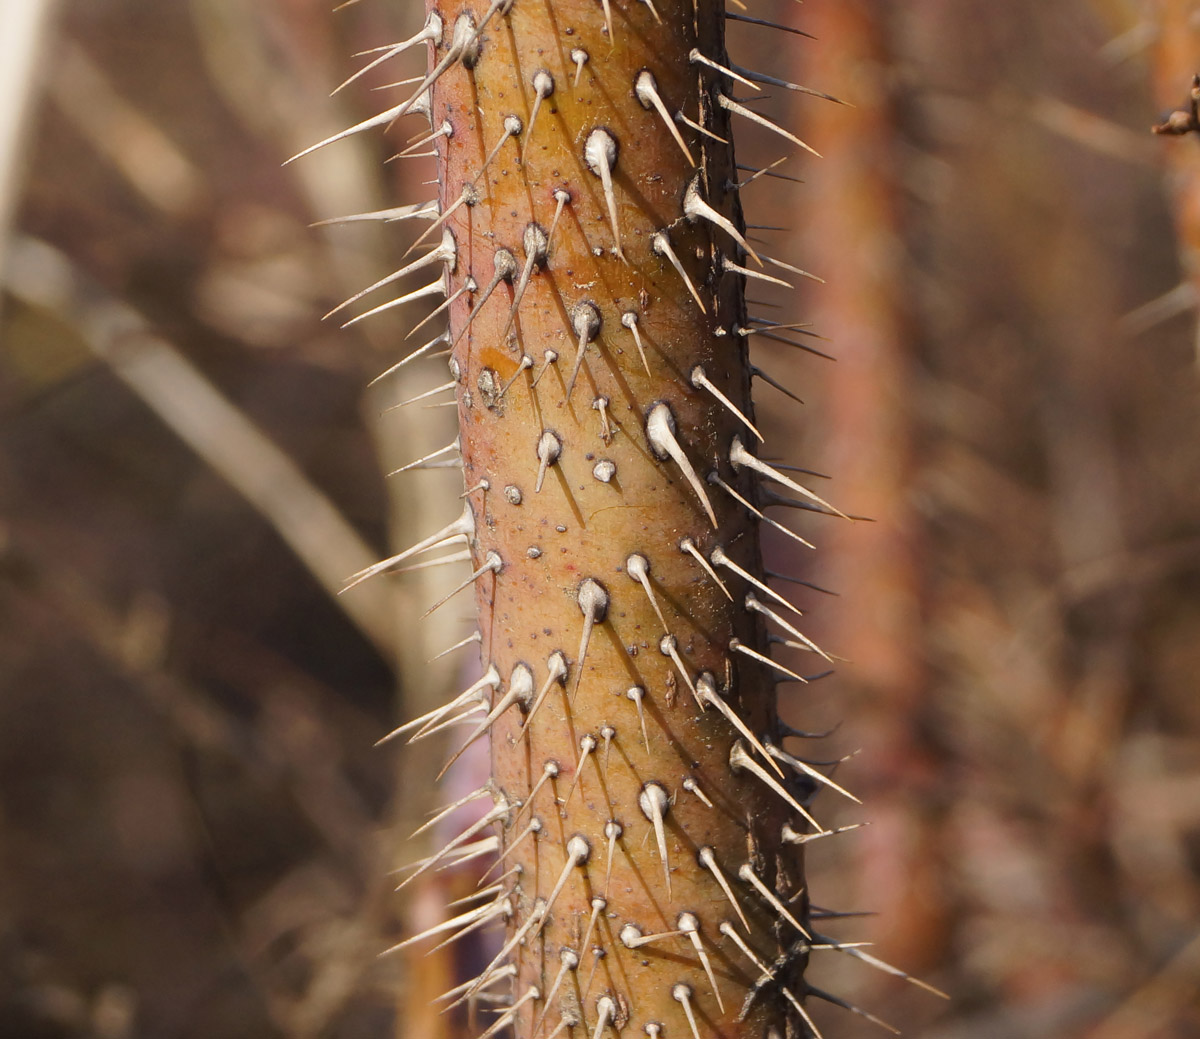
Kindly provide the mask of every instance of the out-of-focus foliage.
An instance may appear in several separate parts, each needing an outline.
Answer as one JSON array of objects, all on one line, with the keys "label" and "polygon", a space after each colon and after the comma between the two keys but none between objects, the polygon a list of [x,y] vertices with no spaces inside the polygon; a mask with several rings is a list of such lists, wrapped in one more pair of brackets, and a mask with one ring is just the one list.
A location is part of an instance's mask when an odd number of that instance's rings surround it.
[{"label": "out-of-focus foliage", "polygon": [[[1152,71],[1162,54],[1158,5],[1076,0],[753,3],[752,14],[819,29],[820,40],[786,44],[756,26],[733,27],[739,61],[831,90],[857,106],[814,115],[809,98],[792,113],[827,157],[782,167],[810,182],[781,191],[765,178],[745,191],[750,221],[793,226],[784,255],[830,280],[786,298],[788,321],[815,319],[839,365],[764,349],[761,363],[809,402],[799,410],[762,391],[769,442],[800,444],[791,461],[832,471],[838,505],[876,518],[823,536],[819,561],[778,559],[841,591],[813,617],[844,664],[839,678],[797,696],[806,726],[841,723],[829,756],[865,749],[837,772],[867,807],[823,805],[825,820],[876,825],[812,849],[813,899],[832,909],[881,909],[881,917],[828,923],[950,991],[950,1005],[851,970],[827,980],[915,1036],[1182,1039],[1200,1029],[1200,412],[1193,294],[1182,282],[1164,166],[1200,141],[1153,139]],[[410,704],[438,690],[410,617],[433,600],[406,578],[344,610],[265,519],[86,347],[92,328],[10,298],[0,325],[0,1035],[35,1037],[388,1035],[395,995],[413,975],[375,954],[405,927],[390,891],[396,836],[430,796],[418,757],[398,780],[390,755],[370,748],[394,718],[396,679]],[[425,161],[382,165],[393,148],[375,135],[282,169],[285,157],[384,106],[366,83],[326,96],[355,66],[350,53],[410,35],[420,16],[413,5],[366,0],[335,15],[315,0],[64,0],[48,52],[16,228],[61,250],[96,297],[122,301],[284,451],[376,551],[391,541],[382,472],[438,445],[439,413],[381,415],[382,408],[442,380],[363,387],[394,360],[411,313],[339,331],[318,315],[395,264],[411,232],[306,227],[332,215],[420,200]],[[456,486],[444,473],[407,475],[399,524],[434,529],[419,513]],[[827,1036],[868,1035],[869,1024],[823,1015]],[[749,161],[776,159],[777,146],[752,141]]]}]

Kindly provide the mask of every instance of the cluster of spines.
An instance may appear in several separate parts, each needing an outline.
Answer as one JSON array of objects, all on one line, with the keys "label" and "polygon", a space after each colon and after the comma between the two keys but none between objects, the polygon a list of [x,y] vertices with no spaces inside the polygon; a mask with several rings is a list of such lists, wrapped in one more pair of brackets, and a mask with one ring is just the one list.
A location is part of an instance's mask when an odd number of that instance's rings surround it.
[{"label": "cluster of spines", "polygon": [[[801,612],[769,584],[756,541],[761,522],[812,545],[764,511],[774,505],[845,517],[785,466],[766,462],[746,446],[762,440],[748,396],[754,377],[795,396],[747,359],[752,334],[820,352],[783,334],[805,329],[747,315],[743,289],[748,280],[789,286],[765,267],[812,276],[751,246],[741,216],[729,118],[743,117],[806,149],[807,145],[732,94],[766,84],[827,96],[732,64],[724,54],[722,11],[708,3],[673,5],[497,0],[478,10],[460,1],[428,12],[422,31],[376,55],[360,74],[418,44],[430,47],[431,67],[403,101],[314,147],[415,114],[429,124],[400,155],[431,147],[439,159],[440,198],[352,219],[429,220],[430,250],[336,308],[429,267],[440,276],[351,320],[438,295],[444,299],[409,335],[444,314],[450,326],[384,373],[426,356],[449,355],[450,381],[401,403],[408,406],[452,391],[463,431],[455,441],[397,471],[463,465],[467,477],[462,514],[440,531],[353,577],[468,561],[472,572],[430,609],[473,587],[481,626],[452,649],[480,643],[486,671],[458,695],[386,736],[418,740],[467,727],[443,773],[479,738],[491,738],[494,769],[489,783],[437,814],[421,831],[475,799],[493,806],[409,872],[401,887],[427,872],[489,858],[474,906],[395,947],[437,938],[450,943],[503,920],[508,937],[481,973],[443,996],[449,1007],[486,998],[503,1004],[481,1039],[511,1028],[520,1039],[640,1032],[650,1036],[818,1034],[804,1003],[810,995],[847,1006],[803,978],[812,951],[832,948],[907,978],[859,948],[816,933],[802,876],[802,847],[833,832],[814,819],[809,800],[823,786],[854,799],[819,767],[783,748],[790,731],[775,717],[774,686],[815,679],[773,659],[772,644],[831,660],[796,624]],[[656,126],[670,149],[647,146]],[[652,881],[644,847],[659,860]]]}]

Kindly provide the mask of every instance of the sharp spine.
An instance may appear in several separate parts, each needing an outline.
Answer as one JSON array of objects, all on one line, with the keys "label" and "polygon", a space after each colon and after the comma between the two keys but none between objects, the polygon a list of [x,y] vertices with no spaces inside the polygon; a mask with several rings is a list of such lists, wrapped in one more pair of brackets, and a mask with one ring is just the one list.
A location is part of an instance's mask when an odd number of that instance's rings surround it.
[{"label": "sharp spine", "polygon": [[768,119],[736,102],[718,90],[715,96],[719,105],[734,114],[740,115],[781,136],[817,157],[821,157],[819,153],[805,142]]},{"label": "sharp spine", "polygon": [[737,740],[731,749],[729,757],[730,766],[735,773],[744,769],[752,774],[799,814],[818,831],[823,829],[801,803],[779,782],[751,757],[740,740]]},{"label": "sharp spine", "polygon": [[577,592],[576,600],[584,618],[584,623],[576,668],[575,690],[573,694],[578,692],[583,673],[586,655],[594,625],[603,622],[607,614],[610,601],[608,593],[602,584],[589,576],[582,581]]},{"label": "sharp spine", "polygon": [[730,463],[737,473],[744,466],[810,499],[841,518],[850,519],[847,515],[839,510],[807,488],[798,483],[779,470],[762,461],[748,451],[739,437],[735,435],[731,443],[729,454]]},{"label": "sharp spine", "polygon": [[664,402],[659,402],[651,408],[646,424],[647,439],[660,461],[669,458],[675,462],[699,500],[714,529],[718,525],[711,503],[703,486],[675,434],[676,426],[674,416],[669,406]]},{"label": "sharp spine", "polygon": [[728,880],[725,876],[718,863],[713,848],[709,846],[702,846],[697,855],[699,863],[711,873],[738,917],[747,933],[751,933],[750,926]]},{"label": "sharp spine", "polygon": [[638,314],[633,311],[627,311],[622,314],[621,321],[622,326],[629,330],[633,337],[644,367],[648,376],[651,374],[638,326]]},{"label": "sharp spine", "polygon": [[671,898],[671,878],[667,850],[664,820],[670,805],[670,799],[664,787],[655,781],[650,781],[644,785],[638,799],[639,808],[653,826],[656,840],[663,867],[668,897]]},{"label": "sharp spine", "polygon": [[745,603],[747,611],[757,613],[773,621],[797,639],[803,648],[815,653],[833,664],[833,658],[823,650],[814,642],[760,601],[751,593],[746,596]]},{"label": "sharp spine", "polygon": [[678,916],[676,925],[680,933],[684,934],[691,943],[699,959],[708,979],[720,1011],[724,1013],[724,1006],[708,955],[704,948],[700,933],[700,923],[695,914],[685,911]]},{"label": "sharp spine", "polygon": [[655,78],[650,70],[642,69],[635,79],[634,90],[635,96],[644,109],[650,110],[652,108],[659,114],[668,131],[682,151],[690,165],[696,167],[696,162],[685,142],[659,93]]},{"label": "sharp spine", "polygon": [[652,251],[659,255],[666,257],[684,282],[690,294],[700,309],[702,313],[707,313],[707,309],[701,297],[692,281],[672,247],[666,231],[658,231],[651,238]]},{"label": "sharp spine", "polygon": [[584,155],[585,161],[590,171],[600,178],[614,238],[614,251],[616,256],[624,261],[612,174],[618,159],[618,142],[606,128],[598,127],[592,131],[586,141]]},{"label": "sharp spine", "polygon": [[712,706],[759,752],[761,757],[783,778],[785,774],[763,745],[753,734],[747,725],[718,693],[714,676],[708,672],[703,672],[696,683],[696,697],[702,709]]},{"label": "sharp spine", "polygon": [[586,347],[597,338],[601,327],[601,314],[595,304],[589,301],[583,301],[576,306],[571,315],[571,324],[576,337],[577,350],[568,381],[566,394],[568,402],[572,392],[585,355]]},{"label": "sharp spine", "polygon": [[738,869],[738,877],[755,889],[758,893],[775,911],[801,934],[811,941],[813,936],[804,928],[787,907],[770,889],[757,874],[748,861]]},{"label": "sharp spine", "polygon": [[743,423],[760,442],[764,442],[764,438],[747,416],[709,379],[702,365],[695,365],[690,372],[690,381],[695,388],[707,390],[714,398]]},{"label": "sharp spine", "polygon": [[688,185],[684,195],[683,206],[684,215],[693,222],[699,219],[705,220],[721,229],[761,266],[763,262],[752,247],[731,220],[712,207],[701,195],[701,179],[698,174]]},{"label": "sharp spine", "polygon": [[404,551],[368,567],[351,577],[342,591],[346,591],[375,575],[385,572],[415,555],[453,541],[464,540],[474,536],[475,530],[474,516],[468,502],[459,518],[441,530]]},{"label": "sharp spine", "polygon": [[485,562],[465,580],[431,606],[422,616],[426,618],[460,592],[471,586],[488,572],[497,575],[503,570],[503,559],[493,550],[489,550],[485,557]]},{"label": "sharp spine", "polygon": [[715,566],[720,566],[733,572],[753,586],[780,603],[798,616],[804,616],[801,611],[772,589],[764,582],[732,560],[719,543],[710,551],[710,559]]},{"label": "sharp spine", "polygon": [[548,468],[556,462],[562,453],[562,440],[554,431],[544,430],[538,440],[536,453],[539,461],[539,467],[535,487],[535,493],[540,493]]}]

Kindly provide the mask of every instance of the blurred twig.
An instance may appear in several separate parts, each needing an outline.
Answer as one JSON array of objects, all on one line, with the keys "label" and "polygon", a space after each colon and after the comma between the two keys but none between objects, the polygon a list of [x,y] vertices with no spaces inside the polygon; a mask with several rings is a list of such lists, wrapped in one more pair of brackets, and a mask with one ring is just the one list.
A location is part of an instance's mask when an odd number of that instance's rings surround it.
[{"label": "blurred twig", "polygon": [[177,434],[262,514],[358,628],[378,647],[384,660],[391,660],[392,625],[387,586],[381,583],[364,585],[347,596],[337,595],[347,576],[369,565],[376,557],[325,496],[311,484],[292,460],[273,444],[167,341],[154,333],[138,311],[88,282],[63,253],[41,241],[23,237],[13,239],[10,264],[5,277],[5,287],[23,302],[49,310],[73,326],[89,348]]},{"label": "blurred twig", "polygon": [[54,0],[0,0],[0,273],[4,269],[9,226],[17,205],[20,185],[23,179],[23,141],[39,75],[43,44],[55,5]]}]

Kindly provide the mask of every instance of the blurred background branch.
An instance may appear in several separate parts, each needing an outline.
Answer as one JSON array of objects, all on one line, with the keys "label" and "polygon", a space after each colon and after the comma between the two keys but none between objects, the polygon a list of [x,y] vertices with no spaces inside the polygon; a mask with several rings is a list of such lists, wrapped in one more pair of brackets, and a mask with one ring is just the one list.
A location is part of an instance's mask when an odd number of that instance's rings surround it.
[{"label": "blurred background branch", "polygon": [[[393,761],[373,742],[471,676],[472,648],[426,663],[470,631],[452,607],[415,621],[457,575],[425,571],[331,595],[360,563],[444,525],[463,486],[452,471],[389,472],[453,439],[447,410],[385,409],[442,381],[435,362],[366,386],[396,361],[413,313],[337,330],[317,317],[397,264],[413,233],[375,224],[310,227],[317,220],[431,198],[427,160],[384,162],[404,140],[364,135],[282,169],[286,157],[384,107],[377,89],[403,68],[328,96],[366,48],[411,36],[420,6],[361,2],[333,15],[324,0],[60,0],[49,36],[46,4],[1,2],[0,167],[13,228],[0,333],[0,1035],[77,1038],[455,1036],[461,1022],[427,1013],[428,994],[457,975],[451,957],[375,953],[434,919],[463,880],[444,874],[399,906],[387,871],[421,854],[400,846],[431,804],[434,740]],[[787,164],[745,187],[746,212],[783,256],[827,280],[787,295],[756,291],[758,313],[803,313],[836,364],[779,343],[756,344],[756,364],[809,402],[802,408],[762,385],[758,423],[800,463],[832,473],[837,503],[876,521],[827,531],[796,565],[833,590],[811,617],[842,662],[838,679],[806,688],[794,707],[807,729],[842,724],[829,744],[841,780],[865,796],[866,835],[813,846],[811,887],[828,909],[882,910],[881,920],[838,922],[840,937],[875,941],[956,997],[946,1006],[854,972],[830,982],[924,1039],[1190,1039],[1199,1033],[1195,936],[1200,930],[1200,433],[1195,364],[1197,135],[1156,139],[1148,129],[1181,104],[1200,65],[1196,4],[1175,0],[1019,0],[987,5],[938,0],[756,0],[755,16],[794,24],[821,37],[787,49],[763,26],[730,23],[738,62],[845,97],[854,108],[798,100],[790,119],[826,158]],[[775,141],[744,137],[738,157],[762,167],[780,157]],[[856,1039],[872,1026],[837,1018],[825,1034]]]}]

